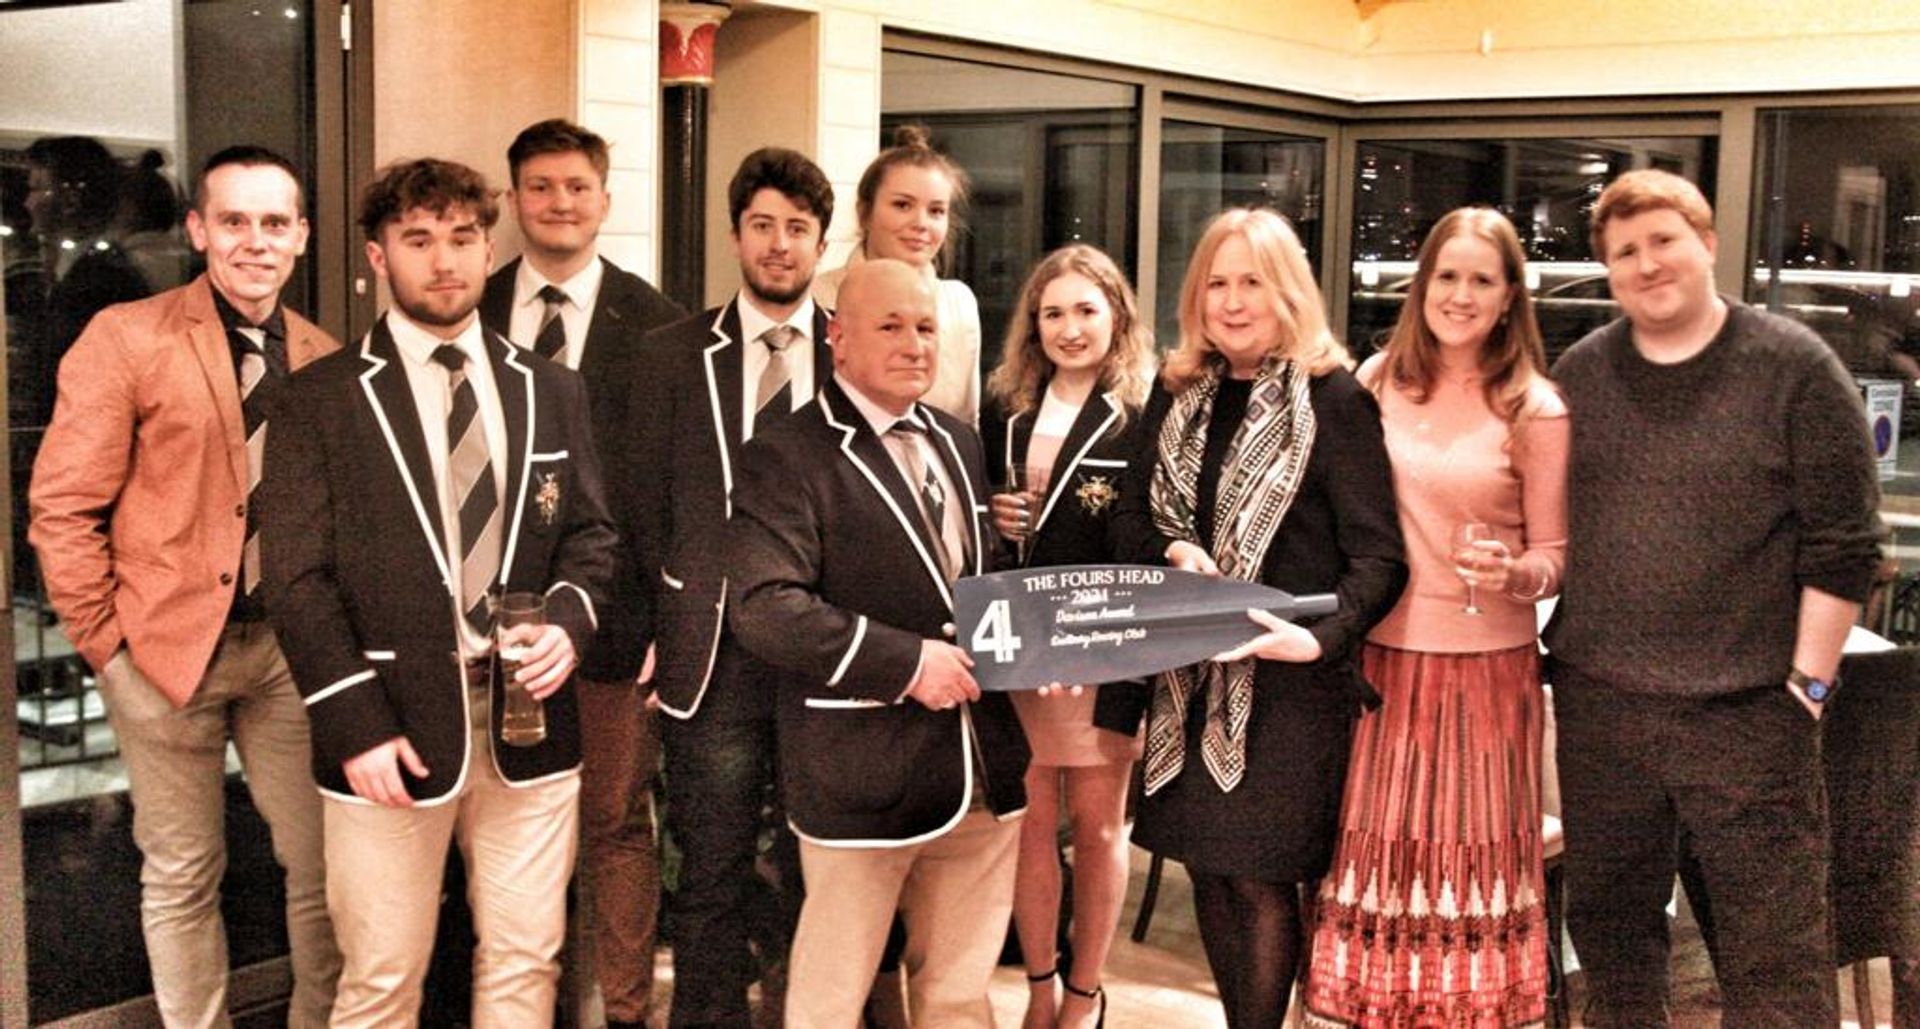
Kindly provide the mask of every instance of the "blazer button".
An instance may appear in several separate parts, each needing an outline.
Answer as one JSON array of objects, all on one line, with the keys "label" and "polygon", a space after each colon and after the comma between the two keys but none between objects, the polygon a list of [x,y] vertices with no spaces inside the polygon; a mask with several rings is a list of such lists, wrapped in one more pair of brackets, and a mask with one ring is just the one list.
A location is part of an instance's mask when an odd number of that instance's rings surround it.
[{"label": "blazer button", "polygon": [[956,626],[951,622],[946,622],[941,627],[941,631],[942,635],[950,639],[955,637],[956,633]]},{"label": "blazer button", "polygon": [[219,575],[219,581],[222,586],[231,585],[233,581],[233,574],[224,572]]}]

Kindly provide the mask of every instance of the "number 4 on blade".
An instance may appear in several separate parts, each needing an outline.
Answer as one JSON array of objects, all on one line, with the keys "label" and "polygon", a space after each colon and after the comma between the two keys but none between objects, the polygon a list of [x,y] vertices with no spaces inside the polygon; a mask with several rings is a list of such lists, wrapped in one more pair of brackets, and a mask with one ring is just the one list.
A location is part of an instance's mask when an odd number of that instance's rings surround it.
[{"label": "number 4 on blade", "polygon": [[1012,631],[1010,602],[1004,598],[988,604],[970,639],[971,648],[976,652],[991,652],[996,664],[1011,663],[1022,645],[1021,638]]}]

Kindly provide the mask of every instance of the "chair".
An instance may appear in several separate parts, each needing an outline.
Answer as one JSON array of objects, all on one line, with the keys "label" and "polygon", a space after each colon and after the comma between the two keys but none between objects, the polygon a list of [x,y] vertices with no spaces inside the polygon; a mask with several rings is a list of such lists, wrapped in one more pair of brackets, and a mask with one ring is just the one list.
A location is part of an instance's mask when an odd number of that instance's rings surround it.
[{"label": "chair", "polygon": [[1920,1017],[1914,1008],[1914,958],[1920,958],[1920,646],[1896,650],[1848,656],[1842,663],[1842,686],[1822,720],[1822,752],[1831,826],[1830,899],[1838,965],[1853,965],[1856,999],[1862,1024],[1869,1024],[1872,997],[1867,985],[1867,962],[1876,957],[1892,958],[1895,987],[1893,1023],[1912,1026]]}]

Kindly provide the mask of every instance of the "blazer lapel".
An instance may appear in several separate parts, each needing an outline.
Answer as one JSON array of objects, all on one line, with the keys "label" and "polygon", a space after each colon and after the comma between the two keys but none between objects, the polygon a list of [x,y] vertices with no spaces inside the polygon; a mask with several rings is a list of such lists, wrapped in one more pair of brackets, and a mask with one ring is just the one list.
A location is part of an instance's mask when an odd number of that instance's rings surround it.
[{"label": "blazer lapel", "polygon": [[230,469],[240,493],[245,495],[249,477],[247,462],[244,424],[237,372],[231,346],[213,301],[211,284],[203,275],[195,284],[201,294],[183,308],[190,323],[187,335],[192,349],[215,399],[223,429]]},{"label": "blazer lapel", "polygon": [[522,258],[516,257],[488,278],[480,306],[481,321],[488,327],[503,335],[508,334],[511,328],[512,304],[517,276],[517,270]]},{"label": "blazer lapel", "polygon": [[361,357],[368,367],[360,377],[362,388],[385,440],[389,455],[407,488],[421,530],[446,583],[457,583],[445,554],[440,502],[431,462],[408,377],[383,315],[362,342]]},{"label": "blazer lapel", "polygon": [[1050,475],[1046,500],[1032,531],[1037,537],[1067,486],[1072,480],[1081,462],[1119,416],[1120,405],[1110,392],[1101,392],[1088,398],[1081,408],[1062,445]]},{"label": "blazer lapel", "polygon": [[837,382],[828,378],[820,393],[821,411],[828,424],[842,433],[841,450],[879,495],[911,542],[921,560],[922,568],[949,608],[953,605],[951,591],[935,557],[935,541],[917,500],[884,443],[846,396]]},{"label": "blazer lapel", "polygon": [[289,325],[288,340],[288,357],[290,370],[297,371],[329,352],[325,339],[316,328],[303,322],[295,324],[292,318],[288,318]]},{"label": "blazer lapel", "polygon": [[[590,391],[598,383],[614,383],[616,379],[613,369],[619,362],[619,349],[624,343],[625,324],[630,316],[623,281],[602,257],[603,270],[600,289],[590,319],[579,371],[588,380]],[[620,376],[617,381],[624,382],[626,377]]]},{"label": "blazer lapel", "polygon": [[963,554],[961,565],[962,575],[969,569],[975,574],[982,574],[982,550],[978,536],[980,504],[978,489],[985,484],[976,484],[961,457],[954,439],[934,418],[924,404],[917,405],[919,417],[930,427],[930,436],[958,495],[955,500],[962,504]]},{"label": "blazer lapel", "polygon": [[728,498],[725,507],[727,515],[731,516],[731,461],[738,447],[742,430],[740,404],[743,371],[741,365],[740,325],[735,300],[717,310],[710,328],[711,340],[703,352],[709,407],[721,464],[724,491]]},{"label": "blazer lapel", "polygon": [[537,395],[533,385],[533,373],[526,363],[530,356],[490,331],[485,337],[501,405],[507,440],[505,488],[502,493],[504,538],[499,583],[503,587],[510,580],[522,518],[526,508],[525,499],[533,440],[532,428],[535,424]]},{"label": "blazer lapel", "polygon": [[833,369],[832,347],[829,341],[829,327],[832,315],[825,307],[816,300],[813,321],[813,381],[816,393],[832,377]]}]

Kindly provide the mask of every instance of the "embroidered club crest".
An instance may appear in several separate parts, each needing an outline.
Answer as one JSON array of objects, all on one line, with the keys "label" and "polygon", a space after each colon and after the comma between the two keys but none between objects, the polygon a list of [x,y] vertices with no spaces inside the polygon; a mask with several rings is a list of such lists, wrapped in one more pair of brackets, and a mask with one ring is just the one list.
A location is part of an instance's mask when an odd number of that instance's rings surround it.
[{"label": "embroidered club crest", "polygon": [[541,473],[540,482],[535,499],[543,526],[550,526],[555,523],[561,499],[561,489],[556,472]]},{"label": "embroidered club crest", "polygon": [[1086,478],[1076,491],[1076,496],[1086,513],[1093,515],[1099,515],[1109,507],[1117,497],[1117,489],[1103,475],[1094,475]]}]

